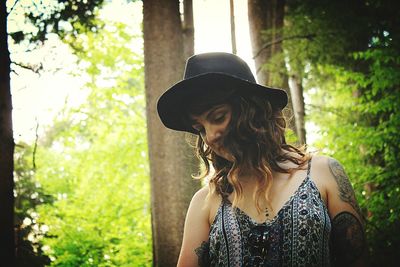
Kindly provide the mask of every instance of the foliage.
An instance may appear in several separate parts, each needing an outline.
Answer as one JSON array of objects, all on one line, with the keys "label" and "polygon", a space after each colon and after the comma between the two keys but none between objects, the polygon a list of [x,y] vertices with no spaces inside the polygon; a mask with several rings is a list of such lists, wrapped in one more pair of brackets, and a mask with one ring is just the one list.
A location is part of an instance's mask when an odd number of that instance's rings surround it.
[{"label": "foliage", "polygon": [[[96,19],[104,0],[84,1],[77,0],[71,1],[58,0],[54,1],[33,1],[29,4],[23,1],[8,2],[11,15],[8,19],[18,23],[18,12],[26,19],[19,31],[9,33],[16,43],[25,41],[26,47],[33,48],[45,41],[49,33],[56,33],[62,40],[70,45],[78,56],[82,67],[74,74],[81,75],[83,68],[90,77],[87,87],[88,95],[87,102],[73,110],[66,108],[40,141],[36,157],[37,169],[33,170],[28,159],[33,152],[26,144],[16,165],[17,225],[19,229],[21,250],[19,266],[43,266],[51,261],[51,266],[149,266],[151,262],[151,242],[146,130],[144,118],[143,65],[141,39],[136,38],[129,27],[121,23],[105,22]],[[102,35],[97,34],[101,28]]]},{"label": "foliage", "polygon": [[78,54],[90,77],[90,82],[86,85],[89,93],[85,103],[72,110],[65,110],[57,119],[39,144],[37,156],[37,179],[45,190],[56,199],[52,205],[42,205],[38,210],[40,222],[48,226],[49,230],[43,240],[51,261],[51,266],[150,266],[152,260],[147,152],[143,82],[143,58],[131,49],[137,47],[137,39],[132,37],[124,24],[108,22],[109,27],[104,29],[101,35],[87,33],[79,39],[86,50]]},{"label": "foliage", "polygon": [[39,1],[33,0],[33,3],[26,3],[22,1],[14,0],[13,4],[9,12],[23,12],[23,16],[26,18],[26,22],[30,22],[35,27],[26,27],[22,30],[9,33],[16,43],[27,40],[31,43],[43,43],[46,39],[48,34],[55,33],[62,37],[69,36],[75,39],[80,35],[89,31],[97,32],[102,26],[96,18],[98,12],[104,1],[105,0],[73,0]]},{"label": "foliage", "polygon": [[368,16],[369,11],[366,9],[365,2],[353,0],[349,1],[309,0],[305,1],[293,0],[287,0],[288,5],[286,17],[286,25],[283,29],[283,46],[286,52],[285,57],[290,72],[295,74],[302,78],[307,78],[310,66],[310,64],[328,64],[346,67],[354,67],[353,62],[349,56],[352,51],[362,51],[366,49],[368,45],[369,37],[371,33],[371,17]]},{"label": "foliage", "polygon": [[[323,105],[323,112],[319,112],[311,117],[318,122],[325,137],[320,140],[319,146],[328,148],[331,155],[341,160],[346,167],[358,194],[358,198],[367,218],[367,235],[369,242],[370,252],[374,266],[383,263],[387,265],[395,265],[397,249],[400,245],[400,234],[399,230],[400,218],[400,183],[399,179],[400,175],[399,157],[400,153],[400,134],[398,130],[400,126],[400,110],[398,104],[400,100],[400,64],[398,51],[378,48],[355,54],[355,58],[362,64],[368,61],[369,73],[354,72],[343,69],[328,68],[323,71],[335,78],[335,89],[324,93],[327,101]],[[326,120],[330,121],[327,125]]]},{"label": "foliage", "polygon": [[52,196],[46,195],[43,189],[39,183],[35,181],[34,154],[31,147],[26,144],[21,143],[16,145],[14,156],[15,157],[14,170],[14,178],[15,184],[14,188],[15,200],[15,205],[14,220],[16,236],[16,265],[20,267],[30,267],[43,266],[51,261],[44,253],[40,242],[46,232],[47,227],[37,221],[37,207],[44,203],[52,203]]},{"label": "foliage", "polygon": [[[400,116],[398,104],[400,100],[400,55],[399,4],[392,1],[301,1],[291,0],[289,4],[284,48],[290,61],[289,65],[299,72],[303,74],[303,84],[310,99],[307,105],[307,119],[319,127],[320,137],[313,145],[321,149],[327,154],[337,158],[345,167],[355,189],[357,197],[367,220],[366,228],[369,245],[371,265],[395,266],[396,260],[396,248],[400,246],[399,174],[400,136],[398,131],[400,124]],[[290,36],[304,37],[293,41]]]},{"label": "foliage", "polygon": [[25,20],[19,31],[9,33],[16,43],[24,41],[27,48],[34,48],[44,42],[50,33],[55,33],[73,48],[80,60],[80,67],[75,74],[87,73],[91,80],[86,87],[89,94],[85,103],[75,109],[65,109],[40,141],[36,154],[37,169],[33,170],[29,158],[33,152],[26,144],[18,155],[16,184],[17,204],[16,209],[17,223],[25,251],[31,254],[19,254],[20,266],[42,266],[51,261],[51,266],[149,266],[152,260],[151,243],[147,148],[144,109],[143,63],[141,47],[141,38],[137,38],[130,28],[121,23],[106,22],[96,19],[104,0],[87,1],[76,0],[70,1],[59,0],[55,1],[8,1],[8,7],[11,14],[8,19],[20,24],[21,15]]}]

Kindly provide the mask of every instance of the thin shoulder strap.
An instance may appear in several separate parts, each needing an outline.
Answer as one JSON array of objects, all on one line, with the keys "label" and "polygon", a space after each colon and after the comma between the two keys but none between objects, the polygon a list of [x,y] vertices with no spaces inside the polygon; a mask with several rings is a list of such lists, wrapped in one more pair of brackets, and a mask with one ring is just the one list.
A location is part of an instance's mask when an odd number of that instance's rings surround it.
[{"label": "thin shoulder strap", "polygon": [[309,176],[310,175],[311,165],[312,158],[311,156],[308,162],[307,176]]}]

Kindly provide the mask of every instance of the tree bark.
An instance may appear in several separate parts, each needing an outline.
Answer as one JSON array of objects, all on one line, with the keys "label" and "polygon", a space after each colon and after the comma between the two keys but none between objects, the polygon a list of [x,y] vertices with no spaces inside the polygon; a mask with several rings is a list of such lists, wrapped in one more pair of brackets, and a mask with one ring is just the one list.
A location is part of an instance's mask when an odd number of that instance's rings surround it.
[{"label": "tree bark", "polygon": [[236,36],[235,18],[234,4],[234,0],[230,0],[230,18],[231,34],[231,38],[232,52],[233,54],[237,54]]},{"label": "tree bark", "polygon": [[184,0],[184,13],[183,27],[184,49],[184,59],[188,58],[194,54],[194,28],[193,11],[193,7],[192,0]]},{"label": "tree bark", "polygon": [[296,75],[292,75],[290,79],[290,87],[292,99],[294,117],[295,117],[296,134],[298,138],[298,142],[301,144],[306,144],[306,138],[305,121],[304,116],[305,118],[305,107],[303,93],[303,88],[301,79],[297,76]]},{"label": "tree bark", "polygon": [[0,257],[2,262],[7,263],[13,267],[15,263],[15,251],[14,228],[13,216],[14,206],[14,200],[13,189],[14,185],[13,178],[13,172],[14,164],[13,160],[14,148],[14,144],[12,128],[12,102],[10,88],[10,58],[8,49],[7,34],[7,18],[6,1],[2,1],[0,5],[0,93],[0,249]]},{"label": "tree bark", "polygon": [[[282,48],[282,30],[284,19],[285,0],[248,0],[248,15],[253,56],[255,62],[257,79],[260,84],[270,86],[282,88],[288,95],[289,99],[287,108],[289,113],[287,117],[292,117],[293,109],[290,90],[288,84],[289,83],[284,60]],[[280,72],[276,70],[272,72],[264,67],[268,62],[270,64],[272,57],[281,54],[278,64]],[[295,132],[295,119],[291,118],[288,122],[288,127]],[[265,30],[268,34],[262,34]]]},{"label": "tree bark", "polygon": [[152,227],[153,239],[153,266],[176,266],[181,244],[185,216],[191,197],[200,186],[200,182],[192,180],[191,175],[197,171],[197,161],[192,150],[185,141],[185,135],[165,128],[160,121],[156,109],[156,104],[159,97],[167,88],[182,78],[184,67],[184,51],[182,22],[180,16],[178,0],[145,0],[143,4],[143,15],[144,51],[145,73],[146,104],[150,166],[151,186]]},{"label": "tree bark", "polygon": [[[274,0],[270,1],[266,0],[248,0],[248,12],[250,32],[253,54],[256,66],[258,82],[265,85],[272,85],[272,78],[273,74],[267,70],[263,69],[263,66],[271,60],[272,56],[282,51],[280,42],[273,42],[280,38],[280,31],[283,25],[284,9],[284,1],[280,0]],[[263,47],[265,43],[272,43],[267,47]],[[262,31],[268,31],[268,34],[264,35]]]}]

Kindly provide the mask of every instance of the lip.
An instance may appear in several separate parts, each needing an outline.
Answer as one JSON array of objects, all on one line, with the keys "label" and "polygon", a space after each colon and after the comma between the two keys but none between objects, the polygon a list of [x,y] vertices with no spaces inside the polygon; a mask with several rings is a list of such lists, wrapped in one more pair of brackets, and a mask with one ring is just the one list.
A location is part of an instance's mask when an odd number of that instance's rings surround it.
[{"label": "lip", "polygon": [[223,152],[224,150],[222,145],[220,144],[212,144],[214,145],[210,145],[210,147],[213,151],[217,153],[218,152]]}]

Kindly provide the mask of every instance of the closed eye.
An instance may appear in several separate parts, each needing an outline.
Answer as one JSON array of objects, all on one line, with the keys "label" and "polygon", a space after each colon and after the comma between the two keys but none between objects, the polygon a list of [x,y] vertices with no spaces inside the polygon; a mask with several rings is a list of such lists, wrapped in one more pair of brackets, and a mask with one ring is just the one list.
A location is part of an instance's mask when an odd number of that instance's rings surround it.
[{"label": "closed eye", "polygon": [[226,114],[221,114],[223,115],[219,115],[215,117],[213,121],[216,123],[221,123],[225,120],[226,116]]}]

